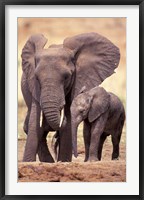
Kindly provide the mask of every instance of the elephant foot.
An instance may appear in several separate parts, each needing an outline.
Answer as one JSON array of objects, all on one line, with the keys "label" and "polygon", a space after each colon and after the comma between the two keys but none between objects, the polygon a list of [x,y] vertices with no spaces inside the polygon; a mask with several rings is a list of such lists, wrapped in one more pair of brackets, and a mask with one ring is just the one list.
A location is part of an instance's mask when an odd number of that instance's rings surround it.
[{"label": "elephant foot", "polygon": [[54,163],[55,162],[53,158],[51,157],[53,156],[40,156],[39,154],[39,158],[40,162]]},{"label": "elephant foot", "polygon": [[100,160],[96,157],[89,157],[88,161],[91,162],[96,162]]},{"label": "elephant foot", "polygon": [[46,159],[44,160],[40,160],[40,162],[52,163],[56,162],[52,159],[50,160],[51,159]]},{"label": "elephant foot", "polygon": [[112,156],[112,160],[119,160],[119,153],[115,152],[113,152]]},{"label": "elephant foot", "polygon": [[33,148],[32,151],[30,148],[31,151],[28,151],[29,149],[27,150],[26,146],[25,148],[25,151],[23,156],[23,160],[21,161],[26,162],[36,162],[36,153],[34,152],[32,152]]},{"label": "elephant foot", "polygon": [[119,157],[115,157],[113,158],[111,159],[113,160],[119,160]]},{"label": "elephant foot", "polygon": [[86,158],[85,157],[84,162],[87,162],[88,160],[88,158]]},{"label": "elephant foot", "polygon": [[36,162],[36,157],[28,157],[24,156],[22,162]]}]

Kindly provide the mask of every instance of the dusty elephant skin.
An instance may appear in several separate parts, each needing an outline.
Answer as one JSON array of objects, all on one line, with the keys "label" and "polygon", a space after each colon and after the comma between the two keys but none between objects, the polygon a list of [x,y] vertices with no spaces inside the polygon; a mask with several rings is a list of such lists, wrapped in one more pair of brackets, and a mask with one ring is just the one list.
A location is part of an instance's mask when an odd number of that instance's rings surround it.
[{"label": "dusty elephant skin", "polygon": [[[24,130],[27,134],[27,138],[23,160],[24,162],[36,161],[36,155],[37,153],[41,162],[54,162],[46,143],[46,136],[50,130],[56,131],[59,130],[60,134],[60,139],[58,161],[71,161],[72,157],[72,149],[71,126],[70,106],[73,98],[79,94],[81,88],[86,85],[87,90],[99,85],[102,81],[114,73],[115,68],[118,66],[120,57],[119,49],[106,38],[96,33],[87,33],[64,39],[63,45],[52,45],[48,48],[44,49],[47,39],[41,34],[31,36],[26,43],[22,51],[22,68],[23,72],[21,84],[22,93],[28,109],[24,124]],[[64,114],[67,120],[62,124],[61,128],[59,127],[60,119],[60,113],[64,107]],[[42,126],[40,126],[40,117],[41,111],[43,116],[42,122]]]},{"label": "dusty elephant skin", "polygon": [[73,101],[71,107],[72,132],[72,139],[74,154],[77,158],[77,129],[79,124],[84,120],[84,128],[83,132],[85,147],[85,161],[96,161],[101,160],[102,152],[103,145],[106,138],[111,134],[112,141],[113,147],[112,160],[118,159],[119,155],[119,145],[123,127],[125,119],[125,112],[124,107],[122,103],[118,97],[112,93],[106,92],[104,88],[100,87],[96,87],[86,92],[83,91],[87,88],[83,87],[81,92]]}]

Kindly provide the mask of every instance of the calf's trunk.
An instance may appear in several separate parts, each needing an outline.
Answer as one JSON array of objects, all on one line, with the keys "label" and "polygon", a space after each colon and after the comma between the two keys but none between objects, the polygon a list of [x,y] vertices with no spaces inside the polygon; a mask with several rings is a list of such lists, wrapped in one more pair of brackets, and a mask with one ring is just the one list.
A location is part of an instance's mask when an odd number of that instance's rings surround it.
[{"label": "calf's trunk", "polygon": [[71,125],[72,133],[72,143],[73,153],[76,158],[78,156],[77,149],[77,133],[78,125],[77,124],[72,122],[72,127]]}]

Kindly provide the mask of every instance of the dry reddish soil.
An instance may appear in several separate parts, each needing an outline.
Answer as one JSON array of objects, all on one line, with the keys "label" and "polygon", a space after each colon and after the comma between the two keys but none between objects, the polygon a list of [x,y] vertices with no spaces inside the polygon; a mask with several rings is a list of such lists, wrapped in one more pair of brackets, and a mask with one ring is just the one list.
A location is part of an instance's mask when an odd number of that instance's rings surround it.
[{"label": "dry reddish soil", "polygon": [[79,155],[77,159],[73,157],[73,162],[67,163],[57,162],[52,164],[50,163],[42,163],[37,160],[37,162],[23,163],[22,160],[23,152],[24,148],[25,140],[19,140],[18,144],[19,148],[18,177],[18,181],[21,182],[125,182],[126,180],[126,173],[125,150],[125,145],[122,144],[121,149],[121,154],[120,159],[115,161],[111,161],[111,147],[110,142],[107,141],[104,147],[103,153],[103,157],[102,161],[96,162],[83,162],[84,158],[84,150],[82,146],[79,149]]}]

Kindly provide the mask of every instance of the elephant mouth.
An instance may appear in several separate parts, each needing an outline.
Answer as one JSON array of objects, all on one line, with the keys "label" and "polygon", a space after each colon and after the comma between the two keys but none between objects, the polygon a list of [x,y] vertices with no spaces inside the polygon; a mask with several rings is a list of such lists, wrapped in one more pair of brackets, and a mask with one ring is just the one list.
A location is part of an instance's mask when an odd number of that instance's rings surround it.
[{"label": "elephant mouth", "polygon": [[[60,129],[64,120],[64,106],[60,111],[60,120],[59,127]],[[40,128],[42,126],[42,122],[43,116],[41,115],[43,115],[41,110],[40,117]]]}]

